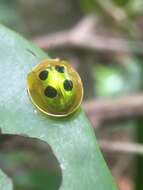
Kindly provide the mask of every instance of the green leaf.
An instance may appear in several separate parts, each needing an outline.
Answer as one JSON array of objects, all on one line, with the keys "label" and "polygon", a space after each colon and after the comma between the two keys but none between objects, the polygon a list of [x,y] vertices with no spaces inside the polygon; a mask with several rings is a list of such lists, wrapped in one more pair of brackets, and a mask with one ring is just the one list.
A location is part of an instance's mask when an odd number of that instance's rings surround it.
[{"label": "green leaf", "polygon": [[12,190],[13,185],[12,184],[11,180],[0,170],[0,190]]},{"label": "green leaf", "polygon": [[70,117],[55,119],[51,117],[47,117],[35,111],[35,109],[28,97],[26,87],[26,79],[28,72],[30,72],[32,68],[42,60],[47,58],[47,54],[25,40],[17,34],[2,26],[0,26],[0,90],[0,127],[3,134],[15,134],[24,136],[25,135],[32,138],[36,138],[45,141],[50,145],[60,164],[62,171],[62,184],[59,190],[91,190],[95,189],[100,190],[116,190],[116,186],[101,154],[95,137],[94,132],[82,110]]},{"label": "green leaf", "polygon": [[117,97],[129,94],[140,91],[141,87],[141,82],[142,74],[141,63],[139,60],[132,56],[133,57],[127,57],[122,60],[122,64],[123,62],[124,66],[122,66],[116,63],[113,63],[110,65],[96,64],[94,69],[93,70],[93,77],[95,82],[94,89],[95,95],[99,97]]},{"label": "green leaf", "polygon": [[122,7],[122,6],[126,6],[129,2],[131,0],[112,0],[115,4]]}]

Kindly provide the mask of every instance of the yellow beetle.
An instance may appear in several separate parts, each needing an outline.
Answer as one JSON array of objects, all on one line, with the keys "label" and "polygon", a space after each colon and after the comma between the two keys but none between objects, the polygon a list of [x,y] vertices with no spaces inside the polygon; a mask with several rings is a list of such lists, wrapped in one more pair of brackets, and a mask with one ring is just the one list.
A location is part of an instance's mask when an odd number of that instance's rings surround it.
[{"label": "yellow beetle", "polygon": [[68,62],[62,60],[56,59],[48,59],[43,61],[38,65],[28,74],[27,79],[27,85],[28,93],[33,103],[40,111],[49,116],[62,117],[69,115],[78,109],[82,101],[83,97],[83,86],[80,78],[78,74],[71,66]]}]

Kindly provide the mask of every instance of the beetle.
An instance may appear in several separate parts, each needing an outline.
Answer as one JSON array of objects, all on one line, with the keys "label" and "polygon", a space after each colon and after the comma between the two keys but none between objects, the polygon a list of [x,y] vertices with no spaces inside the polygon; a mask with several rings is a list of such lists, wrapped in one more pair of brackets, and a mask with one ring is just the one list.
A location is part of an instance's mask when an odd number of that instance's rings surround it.
[{"label": "beetle", "polygon": [[43,113],[50,116],[60,117],[64,117],[69,115],[76,111],[80,106],[83,98],[83,85],[79,75],[72,67],[69,62],[63,60],[57,59],[46,59],[41,62],[28,74],[27,79],[27,88],[30,98],[35,106]]}]

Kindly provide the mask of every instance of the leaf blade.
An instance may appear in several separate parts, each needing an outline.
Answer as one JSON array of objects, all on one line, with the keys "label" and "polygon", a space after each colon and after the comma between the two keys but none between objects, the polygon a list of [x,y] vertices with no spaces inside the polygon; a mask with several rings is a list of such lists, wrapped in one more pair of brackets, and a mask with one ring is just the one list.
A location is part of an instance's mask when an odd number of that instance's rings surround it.
[{"label": "leaf blade", "polygon": [[3,190],[12,190],[13,189],[13,185],[11,180],[0,170],[0,189]]},{"label": "leaf blade", "polygon": [[104,161],[95,138],[93,129],[91,127],[82,110],[70,117],[66,118],[55,119],[50,117],[46,117],[37,112],[30,102],[26,89],[26,79],[27,75],[36,64],[48,57],[45,53],[5,27],[0,26],[0,73],[1,71],[0,79],[1,83],[0,84],[1,93],[0,100],[1,103],[0,108],[0,113],[1,121],[0,128],[2,129],[2,133],[24,135],[42,140],[48,143],[52,148],[61,165],[63,177],[62,186],[61,184],[60,190],[87,190],[87,189],[91,190],[96,188],[99,190],[116,190],[116,186]]}]

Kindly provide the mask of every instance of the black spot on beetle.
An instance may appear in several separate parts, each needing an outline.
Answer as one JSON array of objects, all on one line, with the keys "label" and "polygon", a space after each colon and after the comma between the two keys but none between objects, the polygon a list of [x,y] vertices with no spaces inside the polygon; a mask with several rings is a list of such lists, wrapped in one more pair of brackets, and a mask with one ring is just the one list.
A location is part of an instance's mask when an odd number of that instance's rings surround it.
[{"label": "black spot on beetle", "polygon": [[68,80],[66,79],[63,84],[64,85],[64,89],[67,91],[71,91],[73,87],[73,82],[70,80]]},{"label": "black spot on beetle", "polygon": [[48,77],[48,71],[46,70],[44,70],[40,72],[39,77],[41,80],[46,80]]},{"label": "black spot on beetle", "polygon": [[55,67],[56,71],[58,71],[60,73],[64,73],[64,66],[56,65]]},{"label": "black spot on beetle", "polygon": [[51,86],[47,86],[45,90],[44,91],[45,96],[46,96],[50,98],[55,98],[57,95],[57,90],[55,88]]}]

